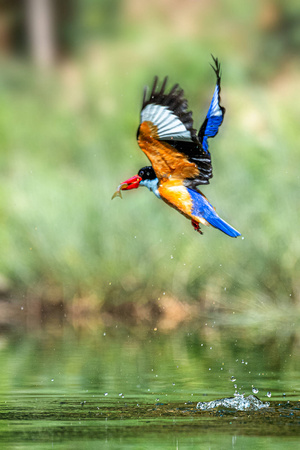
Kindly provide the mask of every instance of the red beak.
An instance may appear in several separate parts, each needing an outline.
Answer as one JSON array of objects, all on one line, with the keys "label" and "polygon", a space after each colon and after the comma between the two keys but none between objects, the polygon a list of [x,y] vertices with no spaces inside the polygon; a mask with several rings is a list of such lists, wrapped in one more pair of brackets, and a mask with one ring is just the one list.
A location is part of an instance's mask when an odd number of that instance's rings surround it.
[{"label": "red beak", "polygon": [[123,190],[127,190],[134,189],[139,187],[139,184],[142,179],[140,176],[136,175],[123,182],[118,186],[117,190],[112,197],[112,199],[118,196],[122,198],[121,191]]},{"label": "red beak", "polygon": [[125,181],[120,184],[121,190],[128,190],[132,189],[140,187],[139,186],[139,184],[142,179],[140,176],[136,175],[132,177]]}]

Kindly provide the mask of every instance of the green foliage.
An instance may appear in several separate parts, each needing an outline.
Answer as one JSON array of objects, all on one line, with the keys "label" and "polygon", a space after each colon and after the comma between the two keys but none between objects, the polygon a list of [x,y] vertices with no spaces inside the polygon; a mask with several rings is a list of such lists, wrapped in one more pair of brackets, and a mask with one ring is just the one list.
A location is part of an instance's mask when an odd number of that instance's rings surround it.
[{"label": "green foliage", "polygon": [[[265,59],[255,60],[257,41],[263,42],[266,34],[261,30],[250,43],[254,25],[246,20],[243,31],[232,18],[232,30],[225,42],[209,30],[212,22],[224,27],[226,21],[219,11],[214,17],[212,10],[208,10],[202,22],[203,39],[192,21],[190,33],[173,33],[172,19],[159,17],[151,23],[137,21],[133,27],[133,17],[125,15],[121,36],[111,41],[104,40],[90,53],[83,54],[80,59],[50,75],[37,73],[26,65],[5,64],[0,73],[0,191],[1,249],[0,272],[10,279],[14,287],[60,286],[64,298],[96,292],[100,299],[120,302],[129,298],[138,301],[160,297],[165,292],[179,298],[221,300],[227,303],[242,295],[246,305],[268,300],[276,302],[296,302],[299,295],[299,240],[298,236],[299,182],[299,103],[294,101],[297,84],[297,64],[291,55],[288,69],[277,67],[270,78],[264,78],[260,69],[267,64]],[[204,119],[216,81],[209,65],[211,52],[220,58],[223,70],[222,99],[227,111],[220,133],[210,144],[214,168],[214,179],[203,191],[222,217],[239,230],[245,238],[233,240],[213,229],[204,228],[204,236],[196,235],[188,221],[159,201],[145,189],[124,193],[124,199],[111,201],[111,196],[119,183],[137,172],[148,161],[138,149],[135,138],[143,85],[151,83],[154,75],[170,74],[170,83],[179,82],[185,90],[197,127]],[[246,56],[240,40],[245,40],[251,50]],[[238,6],[239,2],[227,2],[228,11]],[[254,74],[256,67],[260,74],[258,82]],[[254,3],[252,14],[258,14]],[[160,26],[164,19],[166,26]]]}]

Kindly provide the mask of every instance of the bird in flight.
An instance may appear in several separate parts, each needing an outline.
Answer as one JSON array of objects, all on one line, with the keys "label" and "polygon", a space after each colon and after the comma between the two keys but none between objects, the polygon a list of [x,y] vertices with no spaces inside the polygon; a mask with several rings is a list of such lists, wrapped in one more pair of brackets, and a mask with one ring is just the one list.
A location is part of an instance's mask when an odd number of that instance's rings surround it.
[{"label": "bird in flight", "polygon": [[217,80],[212,100],[206,117],[198,132],[193,127],[192,112],[187,110],[187,101],[184,97],[184,92],[177,83],[166,93],[167,76],[163,81],[158,89],[158,78],[156,77],[149,97],[145,87],[140,118],[140,123],[137,133],[137,142],[152,164],[139,170],[138,174],[121,183],[112,198],[118,196],[122,197],[121,191],[145,186],[158,197],[190,220],[195,230],[201,234],[200,224],[216,228],[233,238],[241,234],[217,215],[214,207],[196,186],[208,184],[212,174],[211,156],[208,147],[208,138],[212,138],[217,134],[224,117],[225,109],[220,103],[220,84],[221,80],[220,65],[218,59],[213,57],[213,67]]}]

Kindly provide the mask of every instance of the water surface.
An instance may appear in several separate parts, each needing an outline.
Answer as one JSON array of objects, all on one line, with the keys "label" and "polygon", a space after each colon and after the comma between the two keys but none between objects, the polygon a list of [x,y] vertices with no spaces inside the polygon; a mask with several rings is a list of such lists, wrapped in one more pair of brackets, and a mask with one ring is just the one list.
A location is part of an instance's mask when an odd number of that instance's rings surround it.
[{"label": "water surface", "polygon": [[[207,318],[166,333],[150,326],[130,327],[120,323],[98,326],[91,329],[74,327],[67,323],[53,323],[38,330],[27,329],[20,333],[13,329],[3,331],[0,341],[0,441],[8,448],[163,448],[242,448],[294,448],[299,441],[300,423],[299,338],[292,326],[288,331],[285,323],[263,328],[238,325],[225,325],[214,318]],[[260,411],[237,411],[220,408],[210,411],[201,411],[196,408],[197,403],[233,396],[235,391],[248,395],[254,393],[264,402],[270,401],[270,407]]]}]

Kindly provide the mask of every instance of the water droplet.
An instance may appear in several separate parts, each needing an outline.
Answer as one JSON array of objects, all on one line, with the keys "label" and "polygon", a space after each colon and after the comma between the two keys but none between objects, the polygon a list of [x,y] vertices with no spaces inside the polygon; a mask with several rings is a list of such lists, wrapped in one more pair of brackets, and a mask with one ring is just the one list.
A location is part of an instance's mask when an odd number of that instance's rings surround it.
[{"label": "water droplet", "polygon": [[234,382],[236,381],[236,378],[233,376],[231,376],[231,381]]},{"label": "water droplet", "polygon": [[257,398],[251,395],[245,398],[243,394],[235,394],[234,397],[219,399],[214,401],[206,402],[199,402],[195,408],[208,411],[219,407],[226,408],[230,410],[235,409],[239,411],[243,411],[252,410],[252,411],[259,410],[264,408],[268,408],[270,405],[268,401],[264,403]]},{"label": "water droplet", "polygon": [[270,390],[268,393],[267,391],[267,397],[269,397],[270,398],[272,394],[271,394]]},{"label": "water droplet", "polygon": [[260,391],[258,389],[253,386],[252,388],[252,392],[255,394],[256,394]]}]

